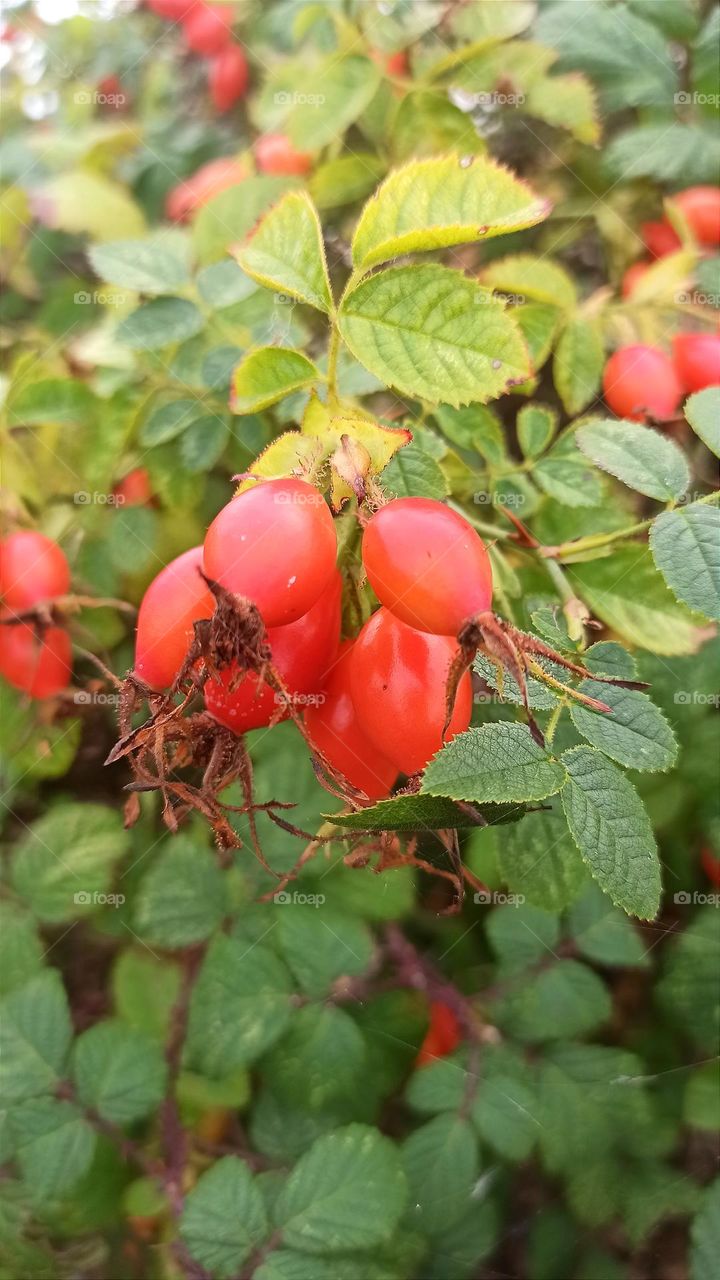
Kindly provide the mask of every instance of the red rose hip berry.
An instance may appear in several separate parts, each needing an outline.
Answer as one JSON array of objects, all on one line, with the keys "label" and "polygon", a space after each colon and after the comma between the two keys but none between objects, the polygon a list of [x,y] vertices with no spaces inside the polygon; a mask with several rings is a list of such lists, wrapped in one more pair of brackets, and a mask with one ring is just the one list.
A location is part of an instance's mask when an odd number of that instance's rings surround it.
[{"label": "red rose hip berry", "polygon": [[39,632],[25,622],[0,626],[0,675],[13,686],[38,700],[54,696],[66,688],[70,680],[72,657],[70,638],[64,628],[50,627]]},{"label": "red rose hip berry", "polygon": [[6,608],[19,613],[31,608],[42,600],[49,600],[67,593],[70,585],[70,571],[65,555],[56,543],[41,533],[30,530],[19,530],[0,542],[0,595]]},{"label": "red rose hip berry", "polygon": [[457,641],[452,636],[429,634],[410,627],[382,607],[364,625],[354,645],[350,665],[351,694],[360,726],[372,743],[403,773],[411,775],[424,769],[430,758],[452,737],[468,728],[472,710],[472,687],[469,674],[465,671],[459,683],[449,728],[443,741],[443,728],[446,717],[446,687],[451,665],[458,651]]},{"label": "red rose hip berry", "polygon": [[312,167],[313,158],[311,154],[297,151],[286,135],[275,133],[260,136],[255,143],[255,156],[258,169],[263,173],[275,175],[306,175]]},{"label": "red rose hip berry", "polygon": [[370,801],[387,798],[398,773],[398,768],[383,756],[361,728],[352,698],[350,687],[351,658],[354,642],[347,642],[342,647],[339,657],[325,678],[322,693],[322,701],[308,707],[305,713],[305,723],[312,743],[325,759],[355,788],[365,793]]},{"label": "red rose hip berry", "polygon": [[720,244],[720,187],[707,185],[689,188],[672,197],[673,201],[680,210],[697,241],[706,248],[711,248]]},{"label": "red rose hip berry", "polygon": [[640,344],[619,348],[607,362],[603,376],[603,389],[606,402],[618,416],[637,421],[643,421],[650,417],[659,420],[669,419],[676,413],[682,396],[682,388],[670,358],[658,348]]},{"label": "red rose hip berry", "polygon": [[660,258],[676,251],[682,245],[679,237],[670,223],[667,219],[642,223],[640,227],[640,233],[647,248],[653,258]]},{"label": "red rose hip berry", "polygon": [[194,635],[193,622],[213,615],[215,600],[200,573],[202,566],[202,547],[196,547],[184,553],[165,566],[146,590],[139,609],[135,651],[135,674],[151,688],[160,691],[171,686],[185,659]]},{"label": "red rose hip berry", "polygon": [[242,48],[236,44],[231,44],[219,53],[212,63],[209,74],[209,88],[214,105],[219,112],[226,112],[246,93],[249,80],[248,64]]},{"label": "red rose hip berry", "polygon": [[720,385],[720,334],[677,334],[673,339],[673,359],[676,372],[685,391],[696,392],[710,386]]},{"label": "red rose hip berry", "polygon": [[192,8],[183,21],[184,38],[188,48],[201,55],[209,57],[219,53],[231,40],[231,15],[226,7],[218,5],[208,5],[199,3]]},{"label": "red rose hip berry", "polygon": [[409,626],[443,636],[456,635],[470,618],[490,608],[492,599],[492,571],[487,551],[480,537],[464,517],[437,500],[409,497],[393,500],[373,515],[365,530],[363,540],[363,560],[370,584],[383,605]]},{"label": "red rose hip berry", "polygon": [[[273,664],[282,678],[290,695],[319,694],[324,673],[333,662],[338,650],[340,637],[342,577],[336,569],[329,586],[310,610],[298,620],[283,627],[270,628],[267,633]],[[237,667],[231,666],[221,671],[219,679],[211,678],[205,683],[204,694],[207,709],[218,721],[238,734],[267,725],[275,718],[287,718],[288,711],[277,717],[281,696],[254,672],[246,671],[237,682],[239,674]],[[298,710],[306,704],[298,700]]]},{"label": "red rose hip berry", "polygon": [[280,479],[261,483],[233,498],[220,512],[208,529],[204,549],[204,565],[206,574],[231,592],[251,600],[258,608],[266,627],[283,626],[304,616],[329,585],[335,569],[336,539],[332,516],[321,494],[304,480]]}]

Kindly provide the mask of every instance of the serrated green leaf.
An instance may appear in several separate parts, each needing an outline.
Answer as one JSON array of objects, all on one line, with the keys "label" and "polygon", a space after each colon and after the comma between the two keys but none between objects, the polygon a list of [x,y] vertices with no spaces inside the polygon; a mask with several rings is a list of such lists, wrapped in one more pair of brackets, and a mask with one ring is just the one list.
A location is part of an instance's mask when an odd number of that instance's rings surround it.
[{"label": "serrated green leaf", "polygon": [[251,1064],[281,1036],[289,1019],[291,985],[290,976],[284,965],[266,946],[219,935],[211,942],[195,987],[191,1003],[188,1039],[189,1062],[211,1077],[222,1077],[237,1068]]},{"label": "serrated green leaf", "polygon": [[567,129],[578,141],[590,145],[597,145],[601,135],[595,92],[589,80],[579,73],[570,73],[563,75],[552,74],[538,78],[528,85],[523,107],[527,113],[553,126]]},{"label": "serrated green leaf", "polygon": [[448,496],[448,483],[441,469],[433,458],[416,445],[412,443],[399,451],[380,475],[381,482],[388,492],[396,497],[417,496],[441,500]]},{"label": "serrated green leaf", "polygon": [[202,331],[204,324],[202,314],[192,301],[176,297],[161,297],[141,305],[121,322],[116,331],[117,341],[135,350],[156,350],[172,344],[180,343]]},{"label": "serrated green leaf", "polygon": [[207,938],[220,923],[228,907],[225,879],[208,849],[200,847],[190,837],[179,837],[165,845],[157,860],[142,878],[135,902],[133,927],[143,940],[160,947],[174,948],[191,945]]},{"label": "serrated green leaf", "polygon": [[684,123],[648,124],[629,129],[615,137],[608,147],[604,158],[610,172],[625,181],[648,176],[668,186],[715,183],[720,162],[720,140],[709,121],[707,125]]},{"label": "serrated green leaf", "polygon": [[184,398],[167,402],[154,408],[140,429],[139,438],[141,444],[146,447],[153,447],[170,441],[182,433],[202,410],[200,401]]},{"label": "serrated green leaf", "polygon": [[598,885],[589,884],[582,896],[573,903],[568,914],[568,929],[582,956],[600,965],[640,967],[647,968],[649,964],[647,956],[648,948],[633,923],[617,908],[613,907]]},{"label": "serrated green leaf", "polygon": [[[539,679],[530,676],[526,681],[528,702],[533,710],[552,710],[558,703],[558,694]],[[473,665],[473,670],[495,691],[500,692],[501,679],[495,664],[482,653],[477,653]],[[516,680],[508,672],[503,672],[502,681],[502,700],[518,705],[523,705],[523,698]],[[543,660],[542,664],[555,679],[565,680],[565,671],[556,664]]]},{"label": "serrated green leaf", "polygon": [[690,472],[683,453],[674,442],[659,432],[634,422],[592,418],[582,424],[574,435],[580,448],[597,466],[613,475],[628,487],[649,497],[664,501],[681,498],[686,491],[690,481]]},{"label": "serrated green leaf", "polygon": [[621,645],[614,641],[600,641],[590,646],[584,653],[584,664],[590,672],[596,675],[607,675],[626,680],[636,680],[638,676],[637,663],[633,655]]},{"label": "serrated green leaf", "polygon": [[556,345],[553,368],[554,383],[567,413],[573,415],[582,411],[596,396],[599,390],[604,361],[604,349],[597,324],[578,315],[565,326]]},{"label": "serrated green leaf", "polygon": [[241,242],[250,232],[260,216],[289,188],[295,187],[300,180],[290,176],[257,176],[245,178],[236,185],[217,194],[205,203],[198,211],[193,222],[192,235],[196,256],[203,265],[211,264],[221,259],[232,246]]},{"label": "serrated green leaf", "polygon": [[85,383],[59,378],[48,378],[34,382],[9,395],[8,402],[9,420],[13,426],[30,425],[52,422],[74,424],[92,421],[97,409],[97,400]]},{"label": "serrated green leaf", "polygon": [[474,401],[484,402],[501,394],[511,382],[529,376],[527,353],[517,327],[499,302],[473,280],[438,263],[391,268],[364,280],[345,299],[338,317],[341,335],[357,360],[388,385],[403,393],[458,406]]},{"label": "serrated green leaf", "polygon": [[600,753],[589,747],[581,746],[565,752],[562,759],[568,773],[568,780],[562,792],[562,802],[571,832],[592,875],[617,906],[644,919],[653,919],[659,909],[661,886],[660,862],[648,816],[636,791],[626,777]]},{"label": "serrated green leaf", "polygon": [[507,460],[507,451],[503,427],[497,415],[490,409],[481,405],[474,404],[468,408],[458,409],[445,405],[440,405],[435,411],[434,415],[444,434],[455,444],[462,448],[476,451],[491,463],[502,464]]},{"label": "serrated green leaf", "polygon": [[315,365],[300,351],[277,347],[263,347],[246,355],[236,369],[233,378],[230,406],[232,411],[239,414],[251,413],[275,403],[287,395],[319,380],[320,375]]},{"label": "serrated green leaf", "polygon": [[520,1080],[505,1076],[492,1075],[480,1081],[472,1110],[472,1118],[482,1139],[504,1158],[513,1161],[526,1160],[538,1139],[541,1123],[536,1117],[537,1101],[531,1089]]},{"label": "serrated green leaf", "polygon": [[720,620],[720,508],[695,502],[675,510],[662,513],[651,525],[649,539],[654,561],[674,595],[691,608],[714,620]]},{"label": "serrated green leaf", "polygon": [[407,253],[434,250],[523,229],[534,225],[548,215],[549,205],[504,167],[485,157],[450,156],[414,161],[390,174],[363,209],[354,234],[352,249],[354,266],[363,270]]},{"label": "serrated green leaf", "polygon": [[11,1122],[15,1137],[16,1156],[24,1179],[31,1190],[32,1198],[40,1203],[61,1194],[67,1194],[89,1169],[95,1148],[96,1136],[80,1109],[71,1103],[47,1097],[25,1101],[11,1113]]},{"label": "serrated green leaf", "polygon": [[411,1206],[411,1218],[422,1232],[432,1237],[442,1232],[460,1218],[470,1206],[471,1194],[479,1173],[479,1158],[477,1138],[467,1120],[454,1115],[440,1114],[412,1133],[404,1142],[402,1148],[403,1165],[408,1182]]},{"label": "serrated green leaf", "polygon": [[415,794],[407,796],[398,796],[356,812],[324,815],[339,826],[362,831],[395,830],[399,831],[434,830],[450,827],[461,828],[475,828],[489,823],[511,821],[522,814],[523,806],[515,805],[485,804],[473,806],[474,812],[470,812],[466,807],[461,808],[451,800],[443,796]]},{"label": "serrated green leaf", "polygon": [[228,419],[213,413],[196,418],[183,433],[179,445],[180,458],[186,470],[194,474],[209,471],[221,456],[230,438],[231,433]]},{"label": "serrated green leaf", "polygon": [[219,1280],[229,1280],[238,1273],[243,1263],[268,1233],[268,1225],[263,1200],[256,1181],[245,1163],[236,1156],[225,1156],[203,1173],[187,1197],[180,1222],[179,1232],[192,1257]]},{"label": "serrated green leaf", "polygon": [[689,397],[685,403],[684,410],[687,420],[695,432],[716,456],[720,458],[720,388],[714,387],[709,387]]},{"label": "serrated green leaf", "polygon": [[655,653],[668,656],[694,653],[701,641],[701,633],[684,606],[677,603],[654,564],[647,546],[635,545],[616,549],[606,558],[570,566],[567,571],[579,597],[587,603],[595,615],[631,644],[636,644]]},{"label": "serrated green leaf", "polygon": [[[318,150],[337,139],[360,116],[375,94],[380,79],[378,67],[368,57],[352,54],[343,57],[334,52],[324,61],[310,67],[306,56],[296,60],[285,59],[274,67],[264,86],[256,107],[256,116],[263,128],[287,132],[294,146],[306,150]],[[310,87],[309,95],[298,91],[298,85]]]},{"label": "serrated green leaf", "polygon": [[451,102],[445,92],[418,89],[401,98],[393,123],[392,139],[394,156],[400,161],[415,158],[436,156],[450,150],[464,155],[481,154],[487,150],[485,141],[479,134],[470,117]]},{"label": "serrated green leaf", "polygon": [[306,191],[289,191],[265,215],[246,243],[235,251],[235,257],[246,274],[261,284],[327,312],[331,311],[333,305],[319,218],[311,199]]},{"label": "serrated green leaf", "polygon": [[[709,1054],[715,1055],[717,1051],[717,1039],[720,1028],[720,1000],[717,977],[720,966],[720,940],[717,927],[717,907],[707,904],[673,942],[667,953],[664,974],[656,989],[656,996],[664,1012],[672,1021],[672,1025],[682,1028],[694,1042]],[[675,897],[676,902],[687,906],[689,894],[682,890]]]},{"label": "serrated green leaf", "polygon": [[566,270],[550,258],[526,254],[516,254],[492,262],[482,270],[481,279],[489,287],[514,296],[523,302],[529,299],[571,311],[577,305],[577,292],[573,279]]},{"label": "serrated green leaf", "polygon": [[74,1047],[73,1072],[79,1098],[85,1105],[94,1109],[105,1119],[115,1124],[124,1125],[143,1118],[159,1106],[164,1093],[167,1070],[162,1048],[152,1039],[117,1020],[106,1020],[97,1023],[78,1038]]},{"label": "serrated green leaf", "polygon": [[518,414],[517,421],[518,442],[525,458],[533,458],[544,452],[550,444],[557,428],[557,418],[553,411],[544,405],[536,403],[523,407]]},{"label": "serrated green leaf", "polygon": [[[318,1139],[292,1170],[275,1206],[275,1220],[286,1246],[313,1253],[334,1253],[361,1248],[368,1249],[390,1238],[406,1205],[407,1187],[398,1151],[390,1141],[375,1129],[359,1124],[353,1124]],[[362,1197],[357,1195],[358,1185],[363,1187]]]},{"label": "serrated green leaf", "polygon": [[59,973],[55,970],[48,970],[31,979],[5,997],[0,1006],[0,1041],[2,1048],[0,1059],[0,1095],[8,1102],[25,1099],[52,1090],[59,1081],[71,1042],[72,1034],[67,1000]]},{"label": "serrated green leaf", "polygon": [[319,165],[309,178],[309,191],[319,210],[333,209],[365,198],[375,187],[384,173],[384,165],[371,151],[339,156]]},{"label": "serrated green leaf", "polygon": [[90,263],[99,278],[109,283],[147,294],[158,294],[171,293],[189,283],[189,274],[186,259],[174,246],[161,243],[156,239],[122,240],[91,246],[88,252]]},{"label": "serrated green leaf", "polygon": [[673,766],[677,758],[678,746],[673,732],[664,715],[648,696],[641,692],[591,680],[587,680],[580,683],[579,692],[602,701],[612,709],[610,714],[595,711],[576,703],[572,703],[571,716],[577,730],[589,742],[619,764],[640,771],[665,772]]},{"label": "serrated green leaf", "polygon": [[609,1020],[613,1008],[609,993],[603,982],[589,967],[574,960],[559,960],[538,975],[531,984],[521,979],[516,990],[503,999],[495,1008],[495,1014],[501,1027],[522,1041],[537,1043],[569,1037],[579,1037],[594,1031]]},{"label": "serrated green leaf", "polygon": [[0,901],[0,995],[5,995],[15,988],[24,984],[28,979],[37,975],[42,970],[45,949],[40,939],[32,916],[24,911],[15,903]]},{"label": "serrated green leaf", "polygon": [[91,168],[68,168],[33,191],[33,196],[46,211],[53,227],[77,235],[85,233],[100,241],[112,241],[124,235],[142,236],[145,230],[145,222],[142,212],[125,187]]},{"label": "serrated green leaf", "polygon": [[530,904],[555,912],[562,910],[576,898],[587,878],[587,871],[571,837],[563,814],[541,812],[528,815],[508,830],[499,846],[499,861],[503,879],[510,891],[523,896]]},{"label": "serrated green leaf", "polygon": [[97,908],[110,890],[113,866],[127,850],[130,842],[119,813],[105,806],[75,803],[58,807],[33,823],[17,850],[12,866],[12,881],[15,891],[39,919],[50,922],[60,922],[87,915]]},{"label": "serrated green leaf", "polygon": [[560,438],[545,456],[537,460],[533,468],[533,478],[543,491],[558,502],[570,507],[596,507],[603,499],[603,479],[578,449],[572,434],[567,434]]},{"label": "serrated green leaf", "polygon": [[685,1087],[683,1099],[683,1119],[686,1124],[702,1131],[716,1133],[720,1132],[720,1093],[717,1080],[717,1063],[713,1061],[700,1066],[692,1072]]},{"label": "serrated green leaf", "polygon": [[310,1005],[296,1011],[286,1033],[265,1058],[263,1064],[264,1076],[273,1092],[281,1101],[302,1107],[305,1111],[319,1111],[340,1103],[358,1089],[364,1073],[366,1056],[364,1039],[353,1019],[341,1009]]},{"label": "serrated green leaf", "polygon": [[432,758],[423,776],[422,791],[426,794],[447,795],[456,800],[484,802],[502,802],[543,799],[559,790],[565,781],[564,768],[535,743],[527,726],[508,723],[494,723],[471,729],[457,736]]},{"label": "serrated green leaf", "polygon": [[528,303],[513,307],[512,314],[525,339],[529,350],[532,374],[536,375],[545,363],[550,353],[562,320],[562,312],[556,307],[539,303]]},{"label": "serrated green leaf", "polygon": [[279,912],[277,934],[282,954],[302,990],[308,995],[316,998],[326,994],[336,980],[343,976],[359,976],[368,968],[373,954],[373,938],[366,925],[349,914],[343,914],[324,904],[318,908],[290,902]]}]

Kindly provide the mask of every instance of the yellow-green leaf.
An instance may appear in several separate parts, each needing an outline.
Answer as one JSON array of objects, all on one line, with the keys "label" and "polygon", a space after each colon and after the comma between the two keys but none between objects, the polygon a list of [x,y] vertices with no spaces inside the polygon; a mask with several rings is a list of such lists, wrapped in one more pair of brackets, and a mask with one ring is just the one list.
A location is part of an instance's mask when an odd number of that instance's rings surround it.
[{"label": "yellow-green leaf", "polygon": [[264,347],[249,353],[236,368],[233,380],[230,407],[237,414],[247,414],[275,403],[289,393],[309,385],[320,377],[316,367],[303,353],[295,350],[275,347]]},{"label": "yellow-green leaf", "polygon": [[306,191],[289,191],[264,216],[246,244],[235,251],[235,257],[246,274],[261,284],[327,312],[333,307],[318,213]]}]

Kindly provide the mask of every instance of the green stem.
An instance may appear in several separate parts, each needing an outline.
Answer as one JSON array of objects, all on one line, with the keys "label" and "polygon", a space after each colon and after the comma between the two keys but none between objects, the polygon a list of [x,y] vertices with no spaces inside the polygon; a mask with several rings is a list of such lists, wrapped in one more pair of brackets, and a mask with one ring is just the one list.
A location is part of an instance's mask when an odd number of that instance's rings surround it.
[{"label": "green stem", "polygon": [[[657,517],[653,516],[641,522],[620,530],[588,536],[553,546],[539,548],[540,554],[546,558],[548,562],[578,553],[603,547],[624,540],[648,529]],[[699,505],[705,505],[716,502],[720,499],[720,491],[714,491],[693,501]]]},{"label": "green stem", "polygon": [[340,344],[340,337],[339,330],[336,324],[332,322],[328,352],[327,382],[328,386],[328,402],[332,405],[336,405],[338,400],[337,375],[337,368]]},{"label": "green stem", "polygon": [[513,536],[512,532],[505,531],[495,525],[480,520],[475,517],[464,508],[451,500],[448,500],[447,505],[461,515],[476,529],[481,533],[498,540],[512,540]]},{"label": "green stem", "polygon": [[552,712],[545,729],[545,738],[548,747],[552,747],[555,734],[559,721],[565,706],[565,701],[559,701]]}]

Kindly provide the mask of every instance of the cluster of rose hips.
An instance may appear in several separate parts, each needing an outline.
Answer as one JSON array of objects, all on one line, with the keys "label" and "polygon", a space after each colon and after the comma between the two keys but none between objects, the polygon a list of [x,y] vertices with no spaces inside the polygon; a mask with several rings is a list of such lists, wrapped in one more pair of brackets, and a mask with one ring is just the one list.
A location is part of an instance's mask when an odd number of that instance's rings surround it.
[{"label": "cluster of rose hips", "polygon": [[[656,345],[634,344],[619,348],[606,364],[603,380],[604,396],[611,409],[620,416],[639,421],[650,419],[665,421],[675,416],[685,395],[720,383],[720,334],[694,332],[676,335],[672,341],[672,358]],[[684,219],[701,249],[716,250],[720,242],[720,187],[698,186],[685,190],[672,198]],[[641,233],[652,258],[660,258],[679,249],[681,242],[670,221],[664,220],[641,224]],[[644,261],[633,264],[626,272],[622,284],[622,297],[631,299],[640,281],[652,263]]]},{"label": "cluster of rose hips", "polygon": [[148,0],[148,6],[164,20],[182,24],[183,37],[188,49],[210,60],[208,83],[212,100],[218,112],[227,112],[246,93],[249,81],[249,69],[243,48],[233,40],[231,29],[232,15],[226,6],[208,4],[203,0]]},{"label": "cluster of rose hips", "polygon": [[472,705],[471,679],[466,671],[459,681],[451,718],[445,733],[447,681],[458,647],[457,635],[469,618],[490,608],[492,593],[491,565],[482,540],[463,517],[438,501],[406,497],[390,501],[371,516],[364,530],[363,559],[367,577],[381,604],[353,640],[341,641],[341,579],[336,564],[336,538],[332,515],[321,494],[303,479],[265,481],[230,500],[209,527],[203,547],[192,548],[165,567],[148,588],[139,610],[134,676],[155,693],[171,689],[184,666],[194,635],[194,622],[212,617],[217,603],[207,579],[257,607],[266,629],[274,668],[282,686],[232,662],[208,673],[203,686],[206,709],[215,720],[238,735],[302,712],[307,737],[325,764],[353,788],[373,800],[388,795],[398,775],[419,773],[447,739],[469,727]]},{"label": "cluster of rose hips", "polygon": [[0,674],[14,687],[38,699],[52,697],[67,687],[70,678],[72,657],[70,638],[65,628],[52,623],[52,606],[57,599],[67,594],[70,584],[70,571],[65,555],[55,542],[37,531],[17,531],[0,542]]},{"label": "cluster of rose hips", "polygon": [[[221,192],[238,185],[251,176],[250,168],[243,160],[233,156],[223,156],[207,162],[198,168],[195,173],[173,188],[168,194],[165,207],[168,218],[174,221],[185,221],[201,207]],[[312,167],[312,154],[296,150],[286,135],[278,133],[269,133],[256,138],[253,151],[256,166],[259,172],[270,175],[306,175]]]}]

